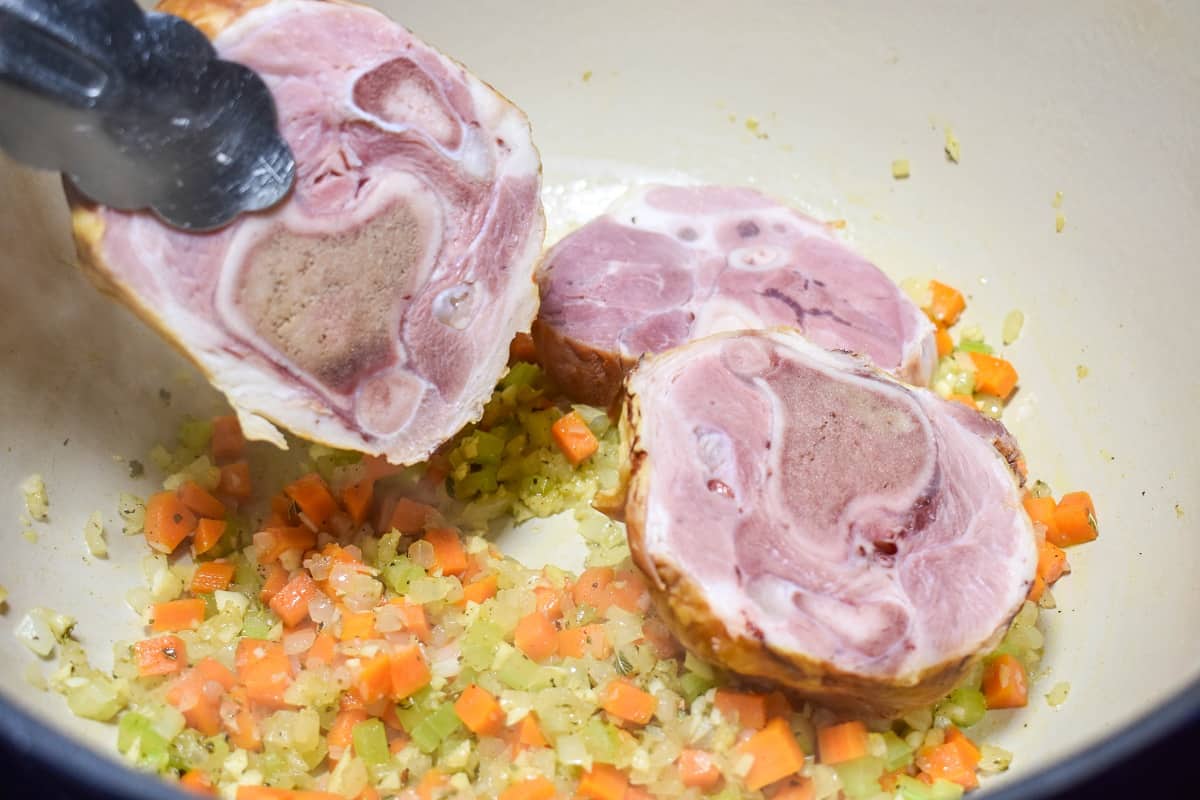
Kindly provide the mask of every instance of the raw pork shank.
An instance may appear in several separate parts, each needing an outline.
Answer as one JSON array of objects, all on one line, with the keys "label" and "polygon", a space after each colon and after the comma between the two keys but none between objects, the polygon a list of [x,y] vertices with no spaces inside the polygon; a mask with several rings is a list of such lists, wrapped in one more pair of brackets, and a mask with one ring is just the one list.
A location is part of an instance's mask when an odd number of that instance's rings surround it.
[{"label": "raw pork shank", "polygon": [[539,202],[540,164],[525,116],[491,88],[381,14],[363,5],[287,0],[266,4],[241,0],[183,0],[164,3],[163,9],[190,19],[212,37],[220,56],[259,71],[277,101],[281,130],[298,160],[297,180],[289,200],[269,213],[242,218],[219,232],[197,235],[170,229],[149,215],[89,206],[75,198],[73,220],[83,266],[100,286],[129,305],[190,357],[237,408],[248,436],[285,444],[272,422],[310,439],[410,463],[423,459],[465,423],[475,420],[506,364],[509,340],[531,323],[538,303],[532,273],[545,230]]},{"label": "raw pork shank", "polygon": [[629,376],[621,429],[629,454],[624,513],[635,561],[650,579],[658,606],[681,641],[699,654],[744,676],[776,682],[800,695],[837,706],[891,715],[933,702],[952,688],[977,659],[996,644],[1032,586],[1037,561],[1038,537],[1020,502],[1020,454],[1003,426],[958,403],[946,402],[928,390],[908,387],[849,354],[825,351],[790,329],[715,335],[643,361]]},{"label": "raw pork shank", "polygon": [[542,305],[533,331],[543,365],[574,399],[606,407],[615,399],[623,376],[642,353],[662,351],[714,332],[782,326],[796,327],[819,346],[861,353],[885,370],[910,383],[927,384],[937,357],[932,325],[884,273],[840,242],[825,225],[746,188],[650,186],[635,190],[606,213],[564,238],[548,253],[539,272]]}]

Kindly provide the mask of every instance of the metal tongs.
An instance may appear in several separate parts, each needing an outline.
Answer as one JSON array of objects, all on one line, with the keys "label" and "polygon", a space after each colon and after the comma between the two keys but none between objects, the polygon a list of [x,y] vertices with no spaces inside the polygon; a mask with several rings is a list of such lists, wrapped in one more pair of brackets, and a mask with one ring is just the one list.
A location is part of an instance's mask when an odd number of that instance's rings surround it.
[{"label": "metal tongs", "polygon": [[274,102],[263,80],[247,67],[220,59],[203,33],[182,19],[167,14],[143,12],[133,0],[0,0],[0,148],[29,165],[63,171],[79,190],[97,202],[123,210],[149,209],[169,224],[198,232],[220,227],[241,213],[269,208],[287,195],[294,178],[296,162],[279,132]]}]

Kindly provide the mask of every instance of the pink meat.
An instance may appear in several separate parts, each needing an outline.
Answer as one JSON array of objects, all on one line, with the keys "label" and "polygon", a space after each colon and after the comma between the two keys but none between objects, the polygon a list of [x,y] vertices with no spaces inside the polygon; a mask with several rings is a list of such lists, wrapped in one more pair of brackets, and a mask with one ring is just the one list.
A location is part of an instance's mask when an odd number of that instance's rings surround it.
[{"label": "pink meat", "polygon": [[[550,334],[539,338],[568,342],[575,353],[588,352],[629,365],[642,353],[662,351],[714,332],[784,326],[797,328],[819,346],[862,353],[883,369],[911,383],[927,384],[936,358],[933,328],[925,317],[881,271],[845,246],[822,224],[747,188],[650,186],[636,190],[605,214],[564,238],[548,253],[539,276],[542,300],[537,326]],[[571,371],[571,363],[550,353],[545,359],[550,370]],[[564,375],[568,389],[577,382]]]},{"label": "pink meat", "polygon": [[[643,362],[628,379],[636,469],[628,507],[631,540],[643,566],[669,594],[701,596],[729,642],[756,642],[771,656],[765,663],[817,664],[827,678],[814,684],[797,677],[793,687],[818,697],[831,686],[874,708],[904,707],[889,691],[919,686],[926,675],[940,675],[995,643],[1029,592],[1037,561],[1037,537],[1022,507],[1018,481],[1006,457],[1016,449],[1001,425],[924,390],[902,385],[847,354],[824,351],[793,331],[715,335]],[[728,666],[768,678],[780,675],[756,672],[743,660]],[[854,688],[838,687],[838,678],[853,677]]]},{"label": "pink meat", "polygon": [[283,133],[298,160],[297,182],[289,202],[205,236],[174,231],[146,215],[105,210],[98,259],[107,279],[195,360],[238,409],[250,436],[284,441],[266,420],[335,446],[382,454],[402,464],[420,460],[478,414],[506,363],[508,343],[534,316],[537,300],[531,272],[542,241],[539,162],[524,115],[485,84],[381,14],[364,6],[285,0],[251,11],[215,38],[220,56],[257,69],[275,96]]}]

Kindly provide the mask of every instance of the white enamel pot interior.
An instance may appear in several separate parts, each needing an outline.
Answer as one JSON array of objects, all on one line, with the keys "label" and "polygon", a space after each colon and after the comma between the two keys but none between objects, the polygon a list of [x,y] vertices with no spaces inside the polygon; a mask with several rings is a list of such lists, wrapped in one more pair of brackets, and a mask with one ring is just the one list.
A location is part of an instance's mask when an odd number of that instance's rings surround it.
[{"label": "white enamel pot interior", "polygon": [[[824,218],[847,220],[847,237],[892,276],[931,275],[963,288],[971,297],[967,318],[997,339],[1004,314],[1019,308],[1027,318],[1021,338],[1005,351],[1021,369],[1021,388],[1005,419],[1024,446],[1031,472],[1061,491],[1086,487],[1098,501],[1102,538],[1070,553],[1074,572],[1055,589],[1059,609],[1048,613],[1046,675],[1035,684],[1030,707],[987,722],[989,740],[1016,752],[1013,768],[984,791],[1035,797],[1127,752],[1199,705],[1200,637],[1193,635],[1200,612],[1200,352],[1197,348],[1200,233],[1200,5],[1149,2],[875,3],[610,0],[604,3],[444,2],[379,4],[418,33],[465,63],[528,111],[544,161],[551,240],[599,209],[631,181],[655,178],[754,185]],[[85,559],[82,524],[96,508],[115,532],[118,490],[151,491],[150,479],[130,480],[114,457],[138,458],[170,435],[182,412],[211,413],[222,406],[197,373],[129,313],[101,297],[77,272],[58,180],[0,161],[0,516],[4,532],[0,582],[10,590],[7,613],[0,617],[0,731],[24,742],[32,755],[131,796],[163,796],[163,789],[68,742],[84,742],[110,755],[113,729],[72,718],[59,696],[31,690],[23,676],[33,657],[10,636],[27,609],[41,604],[77,615],[79,636],[106,662],[111,642],[140,632],[122,597],[139,579],[140,542],[112,534],[109,560]],[[50,489],[51,515],[34,544],[21,537],[21,478],[42,472]],[[1042,695],[1058,680],[1072,685],[1067,703],[1052,710]],[[518,554],[546,551],[545,543],[517,534],[506,541]],[[942,153],[948,126],[962,144],[959,164]],[[912,177],[893,180],[891,163],[908,158]]]}]

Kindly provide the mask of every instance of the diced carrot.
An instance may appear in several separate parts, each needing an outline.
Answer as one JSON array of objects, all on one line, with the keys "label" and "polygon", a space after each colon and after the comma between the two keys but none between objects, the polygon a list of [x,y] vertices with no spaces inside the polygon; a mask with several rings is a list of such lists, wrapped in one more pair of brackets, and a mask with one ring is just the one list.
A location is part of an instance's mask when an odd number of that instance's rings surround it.
[{"label": "diced carrot", "polygon": [[655,797],[648,792],[644,787],[640,786],[631,785],[627,787],[623,800],[655,800]]},{"label": "diced carrot", "polygon": [[174,631],[196,628],[204,621],[206,602],[201,598],[191,598],[160,603],[153,605],[153,621],[151,627],[155,632]]},{"label": "diced carrot", "polygon": [[424,607],[420,605],[409,603],[402,599],[396,598],[389,602],[398,609],[405,629],[414,635],[424,643],[429,643],[432,633]]},{"label": "diced carrot", "polygon": [[537,350],[533,338],[529,333],[523,332],[518,332],[515,336],[510,344],[509,363],[521,361],[532,363],[537,363]]},{"label": "diced carrot", "polygon": [[590,624],[584,626],[562,630],[558,632],[558,654],[563,657],[582,658],[586,656],[602,660],[608,658],[612,651],[603,624]]},{"label": "diced carrot", "polygon": [[271,497],[270,502],[270,507],[273,514],[286,521],[283,525],[293,525],[298,524],[298,520],[297,513],[299,509],[295,502],[285,493],[281,492]]},{"label": "diced carrot", "polygon": [[1088,492],[1073,492],[1062,495],[1055,509],[1054,516],[1056,531],[1054,536],[1046,536],[1055,544],[1064,547],[1091,541],[1098,537],[1098,527],[1094,505]]},{"label": "diced carrot", "polygon": [[337,503],[324,480],[317,473],[311,473],[285,486],[284,491],[296,504],[304,515],[313,526],[319,529],[323,527],[338,509]]},{"label": "diced carrot", "polygon": [[554,624],[541,613],[535,611],[519,619],[514,634],[514,645],[534,661],[539,663],[551,657],[556,653],[558,644],[558,632]]},{"label": "diced carrot", "polygon": [[730,720],[736,719],[743,728],[758,730],[764,727],[767,720],[766,695],[755,693],[739,692],[727,689],[718,689],[715,696],[715,705],[722,715]]},{"label": "diced carrot", "polygon": [[782,717],[789,718],[794,710],[791,701],[780,691],[774,691],[766,696],[766,717],[768,720],[776,717]]},{"label": "diced carrot", "polygon": [[310,669],[319,665],[327,666],[331,664],[335,655],[336,641],[329,633],[323,631],[316,636],[312,645],[305,656],[305,666]]},{"label": "diced carrot", "polygon": [[714,787],[722,778],[721,772],[710,752],[704,750],[689,748],[681,749],[677,762],[677,768],[684,786],[705,789]]},{"label": "diced carrot", "polygon": [[494,696],[484,689],[472,683],[461,694],[454,704],[455,712],[466,727],[479,736],[497,736],[504,728],[505,714]]},{"label": "diced carrot", "polygon": [[397,652],[391,659],[390,671],[391,681],[391,696],[395,701],[403,700],[415,693],[429,684],[432,676],[419,647],[414,645]]},{"label": "diced carrot", "polygon": [[196,527],[197,517],[180,499],[176,492],[160,492],[151,496],[147,501],[143,528],[148,545],[159,552],[170,554]]},{"label": "diced carrot", "polygon": [[499,796],[499,800],[551,800],[558,794],[554,783],[547,778],[541,775],[509,785]]},{"label": "diced carrot", "polygon": [[515,751],[525,748],[539,748],[548,747],[549,745],[533,713],[525,715],[511,730],[510,744]]},{"label": "diced carrot", "polygon": [[210,779],[205,772],[198,770],[189,770],[180,777],[179,783],[180,787],[192,793],[209,796],[217,796]]},{"label": "diced carrot", "polygon": [[586,771],[580,779],[577,791],[580,797],[592,800],[624,800],[629,784],[627,776],[616,768],[607,764],[596,763],[591,770]]},{"label": "diced carrot", "polygon": [[381,797],[378,791],[372,785],[368,785],[356,796],[355,800],[380,800]]},{"label": "diced carrot", "polygon": [[1052,585],[1064,574],[1070,570],[1065,551],[1049,541],[1044,541],[1040,547],[1037,571],[1038,576],[1042,578],[1047,585]]},{"label": "diced carrot", "polygon": [[953,326],[958,320],[966,305],[964,296],[957,290],[936,280],[931,280],[929,284],[932,299],[929,305],[924,309],[932,321],[947,327]]},{"label": "diced carrot", "polygon": [[331,763],[340,760],[342,756],[352,745],[354,727],[368,718],[367,712],[362,709],[346,709],[338,712],[328,732],[326,739],[329,750]]},{"label": "diced carrot", "polygon": [[1003,654],[990,661],[985,667],[982,685],[982,690],[985,697],[986,704],[989,709],[999,709],[1024,707],[1028,700],[1027,678],[1024,666],[1013,655]]},{"label": "diced carrot", "polygon": [[183,674],[168,689],[165,700],[182,712],[187,725],[206,736],[216,735],[220,730],[221,724],[220,709],[221,697],[209,691],[208,684],[213,681],[226,691],[233,686],[236,678],[229,670],[211,658],[207,658]]},{"label": "diced carrot", "polygon": [[218,463],[239,458],[245,449],[246,442],[236,415],[228,415],[214,418],[212,422],[212,433],[210,445],[210,450],[213,460]]},{"label": "diced carrot", "polygon": [[362,525],[369,515],[374,493],[374,481],[365,479],[345,487],[342,491],[342,503],[351,517],[355,524]]},{"label": "diced carrot", "polygon": [[951,402],[958,402],[974,410],[978,410],[973,396],[965,394],[951,394],[946,399]]},{"label": "diced carrot", "polygon": [[643,613],[648,606],[649,598],[648,589],[645,580],[639,572],[627,569],[615,574],[613,580],[609,585],[608,592],[611,603],[622,609],[631,613]]},{"label": "diced carrot", "polygon": [[821,764],[834,765],[854,760],[867,754],[867,740],[868,732],[862,721],[851,721],[818,729],[818,753]]},{"label": "diced carrot", "polygon": [[953,340],[946,326],[941,324],[937,324],[935,330],[935,339],[938,358],[943,357],[951,353],[954,348]]},{"label": "diced carrot", "polygon": [[392,660],[386,652],[381,652],[369,658],[364,659],[360,665],[351,688],[352,693],[365,705],[370,705],[392,694]]},{"label": "diced carrot", "polygon": [[612,603],[612,597],[609,591],[609,586],[614,578],[614,570],[608,567],[595,567],[584,570],[572,589],[572,594],[576,605],[588,605],[603,614]]},{"label": "diced carrot", "polygon": [[436,513],[436,508],[404,497],[397,499],[391,515],[390,526],[405,534],[412,534],[422,532],[425,526]]},{"label": "diced carrot", "polygon": [[563,591],[549,587],[539,586],[534,589],[536,604],[536,610],[552,621],[559,618],[563,615]]},{"label": "diced carrot", "polygon": [[814,800],[815,796],[815,788],[811,779],[799,778],[791,781],[783,786],[771,796],[771,800]]},{"label": "diced carrot", "polygon": [[1046,537],[1051,540],[1057,536],[1057,529],[1054,518],[1056,504],[1052,497],[1045,497],[1037,498],[1027,494],[1022,501],[1024,507],[1032,522],[1041,524],[1044,528]]},{"label": "diced carrot", "polygon": [[424,538],[433,546],[435,566],[439,567],[444,575],[458,575],[465,571],[469,565],[466,552],[458,532],[449,528],[440,528],[428,531]]},{"label": "diced carrot", "polygon": [[600,694],[599,705],[610,714],[624,720],[641,725],[648,723],[653,717],[658,703],[651,694],[642,690],[627,679],[619,678],[608,683]]},{"label": "diced carrot", "polygon": [[803,768],[805,757],[787,721],[782,718],[776,718],[767,723],[765,727],[734,749],[741,755],[753,755],[753,764],[743,780],[746,787],[753,791],[794,774]]},{"label": "diced carrot", "polygon": [[599,442],[594,434],[580,415],[575,410],[554,422],[551,429],[552,437],[559,448],[573,466],[578,466],[598,450]]},{"label": "diced carrot", "polygon": [[920,749],[915,759],[916,766],[934,781],[941,779],[955,783],[967,789],[973,789],[979,785],[976,770],[979,760],[979,750],[960,732],[956,738],[949,734],[942,745]]},{"label": "diced carrot", "polygon": [[232,721],[222,720],[230,741],[237,747],[251,751],[258,751],[262,750],[261,736],[255,717],[247,705],[248,701],[245,697],[243,689],[239,689],[240,694],[235,694],[234,699],[239,706]]},{"label": "diced carrot", "polygon": [[317,543],[317,534],[306,526],[287,526],[285,527],[270,527],[263,531],[269,535],[268,544],[258,554],[258,560],[260,564],[268,564],[278,560],[286,552],[297,550],[303,552],[314,548]]},{"label": "diced carrot", "polygon": [[227,528],[227,522],[222,519],[203,518],[198,520],[196,531],[192,543],[192,552],[194,556],[202,555],[217,545]]},{"label": "diced carrot", "polygon": [[322,791],[283,789],[263,786],[251,786],[243,785],[237,787],[236,800],[346,800],[342,795]]},{"label": "diced carrot", "polygon": [[975,378],[976,382],[976,391],[997,396],[1002,399],[1008,398],[1018,383],[1018,375],[1012,364],[1005,359],[979,352],[969,352],[968,354],[976,368]]},{"label": "diced carrot", "polygon": [[269,606],[287,627],[294,627],[304,620],[308,615],[309,604],[316,596],[319,590],[307,571],[300,569],[284,587],[271,598]]},{"label": "diced carrot", "polygon": [[433,800],[439,789],[445,786],[449,783],[449,778],[438,769],[433,768],[426,771],[419,782],[416,790],[419,800]]},{"label": "diced carrot", "polygon": [[457,603],[460,607],[464,607],[469,603],[481,604],[496,595],[498,590],[498,577],[494,573],[481,579],[470,582],[463,587],[463,595]]},{"label": "diced carrot", "polygon": [[221,663],[210,657],[206,657],[198,662],[194,669],[206,682],[210,681],[220,684],[223,689],[228,690],[233,689],[237,679],[234,673]]},{"label": "diced carrot", "polygon": [[341,627],[340,640],[346,642],[358,639],[363,641],[378,638],[378,634],[376,630],[374,613],[369,611],[357,613],[344,611],[341,620]]},{"label": "diced carrot", "polygon": [[236,666],[239,679],[244,686],[247,699],[255,703],[274,708],[285,708],[289,706],[283,695],[291,682],[291,664],[282,644],[258,639],[242,639],[238,644],[236,655]]},{"label": "diced carrot", "polygon": [[220,476],[217,489],[219,493],[238,499],[248,499],[252,494],[252,484],[249,465],[246,461],[237,461],[220,467]]},{"label": "diced carrot", "polygon": [[958,728],[953,725],[945,730],[944,741],[952,743],[958,748],[963,755],[964,761],[974,769],[981,759],[982,755],[981,751],[975,743]]},{"label": "diced carrot", "polygon": [[264,581],[260,590],[260,599],[265,603],[269,603],[278,592],[284,588],[288,580],[288,572],[280,563],[273,563],[269,565]]},{"label": "diced carrot", "polygon": [[226,590],[231,583],[236,571],[236,566],[228,562],[217,560],[202,563],[196,566],[190,585],[190,591],[197,594],[210,593],[219,590]]},{"label": "diced carrot", "polygon": [[1047,589],[1047,585],[1044,578],[1039,574],[1035,574],[1033,582],[1027,595],[1027,600],[1035,603],[1040,601]]},{"label": "diced carrot", "polygon": [[135,661],[139,676],[145,677],[175,674],[183,671],[187,665],[186,645],[178,636],[164,635],[139,641],[133,644]]},{"label": "diced carrot", "polygon": [[222,502],[194,481],[189,480],[183,483],[178,490],[180,499],[184,505],[198,516],[216,519],[222,519],[226,518],[227,510]]}]

